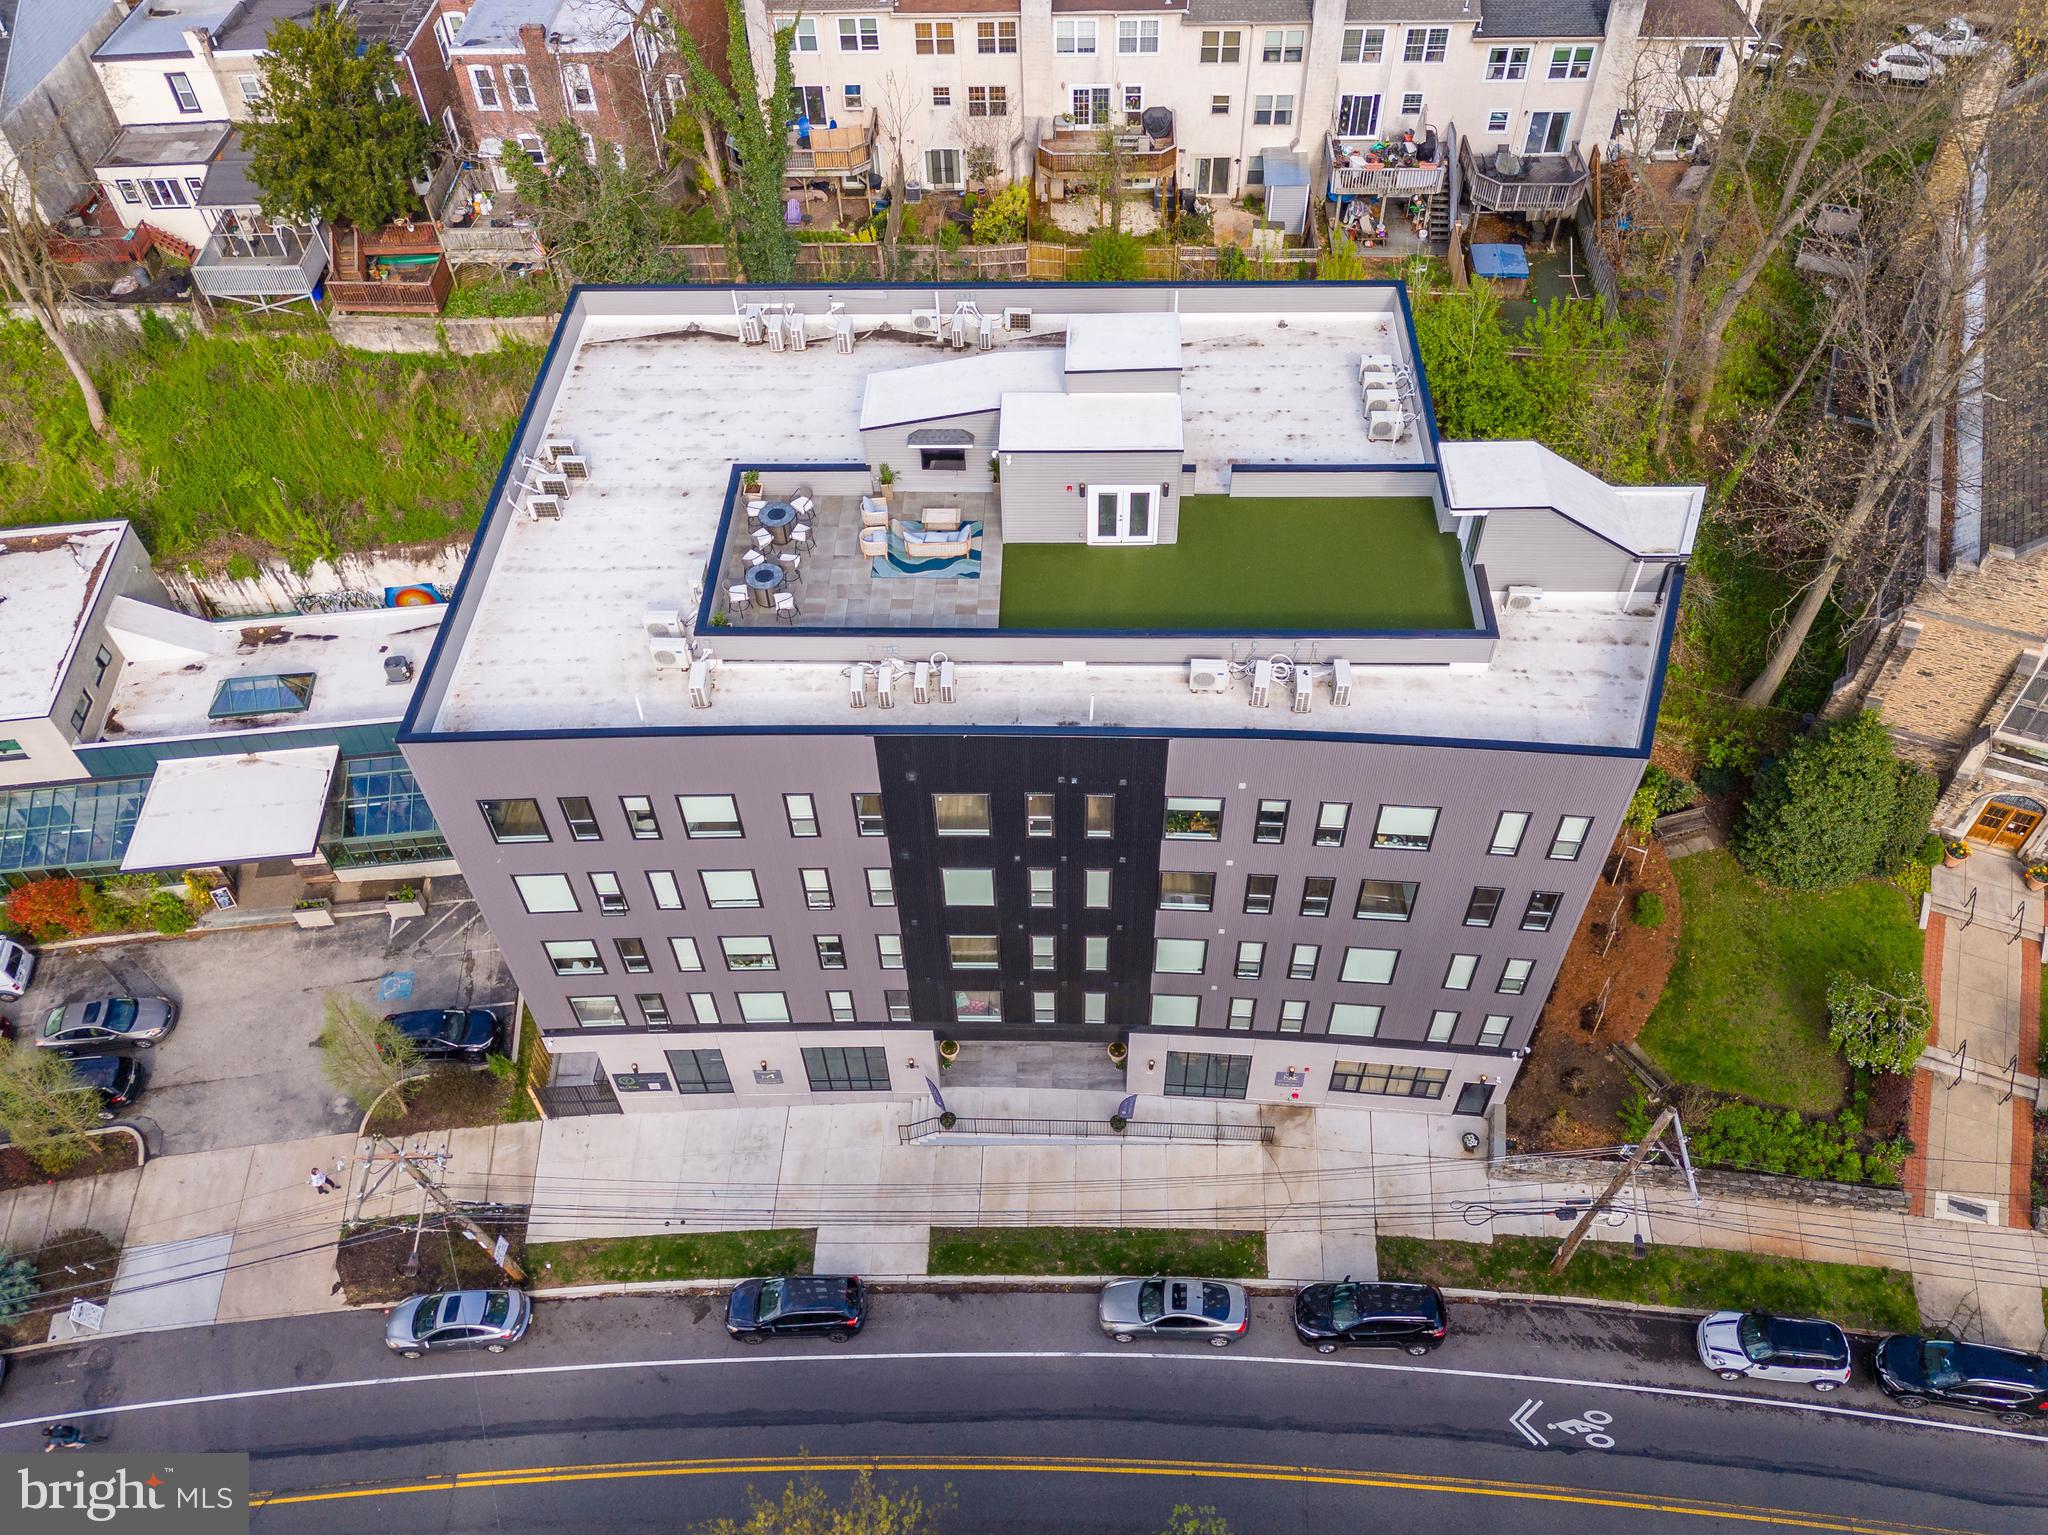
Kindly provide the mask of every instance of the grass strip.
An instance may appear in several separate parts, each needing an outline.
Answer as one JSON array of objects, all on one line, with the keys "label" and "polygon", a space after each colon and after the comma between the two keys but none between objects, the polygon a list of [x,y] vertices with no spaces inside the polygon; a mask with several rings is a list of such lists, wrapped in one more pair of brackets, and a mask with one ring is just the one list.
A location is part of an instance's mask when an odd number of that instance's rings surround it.
[{"label": "grass strip", "polygon": [[1264,1232],[1168,1228],[1036,1227],[934,1227],[931,1233],[929,1269],[933,1275],[1092,1275],[1172,1273],[1227,1278],[1264,1278],[1268,1270]]},{"label": "grass strip", "polygon": [[723,1231],[529,1244],[527,1261],[536,1286],[737,1278],[808,1273],[812,1270],[816,1233],[814,1229],[775,1229],[747,1231]]}]

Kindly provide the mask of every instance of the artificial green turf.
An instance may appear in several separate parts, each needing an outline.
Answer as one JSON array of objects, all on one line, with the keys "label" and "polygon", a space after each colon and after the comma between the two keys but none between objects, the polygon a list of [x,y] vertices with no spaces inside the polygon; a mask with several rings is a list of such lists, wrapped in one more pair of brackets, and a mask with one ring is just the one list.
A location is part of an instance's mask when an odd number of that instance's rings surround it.
[{"label": "artificial green turf", "polygon": [[1920,974],[1923,941],[1906,898],[1890,884],[1867,880],[1830,891],[1774,890],[1746,877],[1730,854],[1716,849],[1677,860],[1672,865],[1680,896],[1682,928],[1677,958],[1661,999],[1640,1034],[1639,1045],[1674,1079],[1812,1113],[1832,1113],[1843,1105],[1848,1069],[1827,1041],[1826,984],[1837,969],[1880,983],[1897,971]]},{"label": "artificial green turf", "polygon": [[718,1231],[528,1244],[526,1261],[534,1283],[541,1286],[707,1279],[723,1279],[808,1273],[812,1268],[816,1232],[811,1229],[782,1228],[752,1231]]},{"label": "artificial green turf", "polygon": [[1467,629],[1472,623],[1456,538],[1437,531],[1430,500],[1420,497],[1330,498],[1242,498],[1191,495],[1181,502],[1176,543],[1139,546],[1006,543],[1002,551],[1001,625],[1006,628],[1066,628],[1119,630],[1215,628],[1255,632],[1282,629]]},{"label": "artificial green turf", "polygon": [[1267,1270],[1265,1233],[1258,1231],[1157,1228],[1031,1227],[934,1228],[931,1233],[929,1272],[944,1275],[1080,1275],[1182,1273],[1227,1278],[1265,1278]]},{"label": "artificial green turf", "polygon": [[1381,1235],[1377,1241],[1380,1274],[1390,1279],[1501,1292],[1585,1297],[1706,1310],[1757,1309],[1798,1316],[1820,1316],[1861,1331],[1911,1331],[1920,1321],[1911,1275],[1898,1270],[1802,1260],[1726,1250],[1650,1245],[1643,1259],[1635,1259],[1626,1243],[1586,1242],[1561,1276],[1549,1272],[1558,1241],[1524,1237],[1501,1237],[1488,1244]]}]

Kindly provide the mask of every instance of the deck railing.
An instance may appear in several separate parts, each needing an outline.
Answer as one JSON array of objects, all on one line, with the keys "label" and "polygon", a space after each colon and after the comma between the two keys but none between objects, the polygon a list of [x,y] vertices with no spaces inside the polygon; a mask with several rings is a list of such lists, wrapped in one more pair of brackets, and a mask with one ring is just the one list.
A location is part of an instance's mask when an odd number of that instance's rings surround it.
[{"label": "deck railing", "polygon": [[[1111,155],[1103,140],[1103,126],[1065,125],[1055,120],[1035,145],[1035,164],[1039,173],[1064,179],[1098,175]],[[1114,132],[1114,146],[1121,158],[1125,179],[1164,178],[1172,176],[1178,156],[1173,135],[1157,136],[1123,127]]]},{"label": "deck railing", "polygon": [[1585,194],[1590,180],[1587,164],[1576,148],[1560,154],[1518,155],[1519,171],[1515,176],[1502,175],[1492,154],[1474,155],[1467,146],[1462,167],[1471,204],[1484,211],[1536,213],[1553,217],[1571,215]]},{"label": "deck railing", "polygon": [[224,299],[310,294],[329,264],[329,250],[318,226],[299,229],[278,225],[268,230],[216,231],[193,262],[193,281],[207,297]]}]

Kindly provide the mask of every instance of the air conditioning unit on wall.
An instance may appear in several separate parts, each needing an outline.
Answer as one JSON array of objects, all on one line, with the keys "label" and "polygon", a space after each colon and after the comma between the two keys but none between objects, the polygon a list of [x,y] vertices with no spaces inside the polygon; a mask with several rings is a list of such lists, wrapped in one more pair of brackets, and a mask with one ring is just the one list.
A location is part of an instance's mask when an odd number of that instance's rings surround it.
[{"label": "air conditioning unit on wall", "polygon": [[1532,611],[1539,606],[1544,594],[1543,589],[1532,585],[1509,585],[1506,589],[1506,608],[1510,611],[1523,612]]},{"label": "air conditioning unit on wall", "polygon": [[1226,692],[1230,686],[1228,661],[1218,658],[1196,658],[1189,661],[1188,684],[1192,692]]}]

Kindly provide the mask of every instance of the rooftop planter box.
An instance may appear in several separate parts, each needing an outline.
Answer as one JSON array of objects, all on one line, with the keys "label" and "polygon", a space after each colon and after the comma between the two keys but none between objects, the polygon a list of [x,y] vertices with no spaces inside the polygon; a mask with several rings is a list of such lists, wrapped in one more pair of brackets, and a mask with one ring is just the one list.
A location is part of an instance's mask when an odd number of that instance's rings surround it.
[{"label": "rooftop planter box", "polygon": [[407,887],[385,898],[385,914],[394,920],[399,919],[425,916],[428,911],[425,896]]}]

